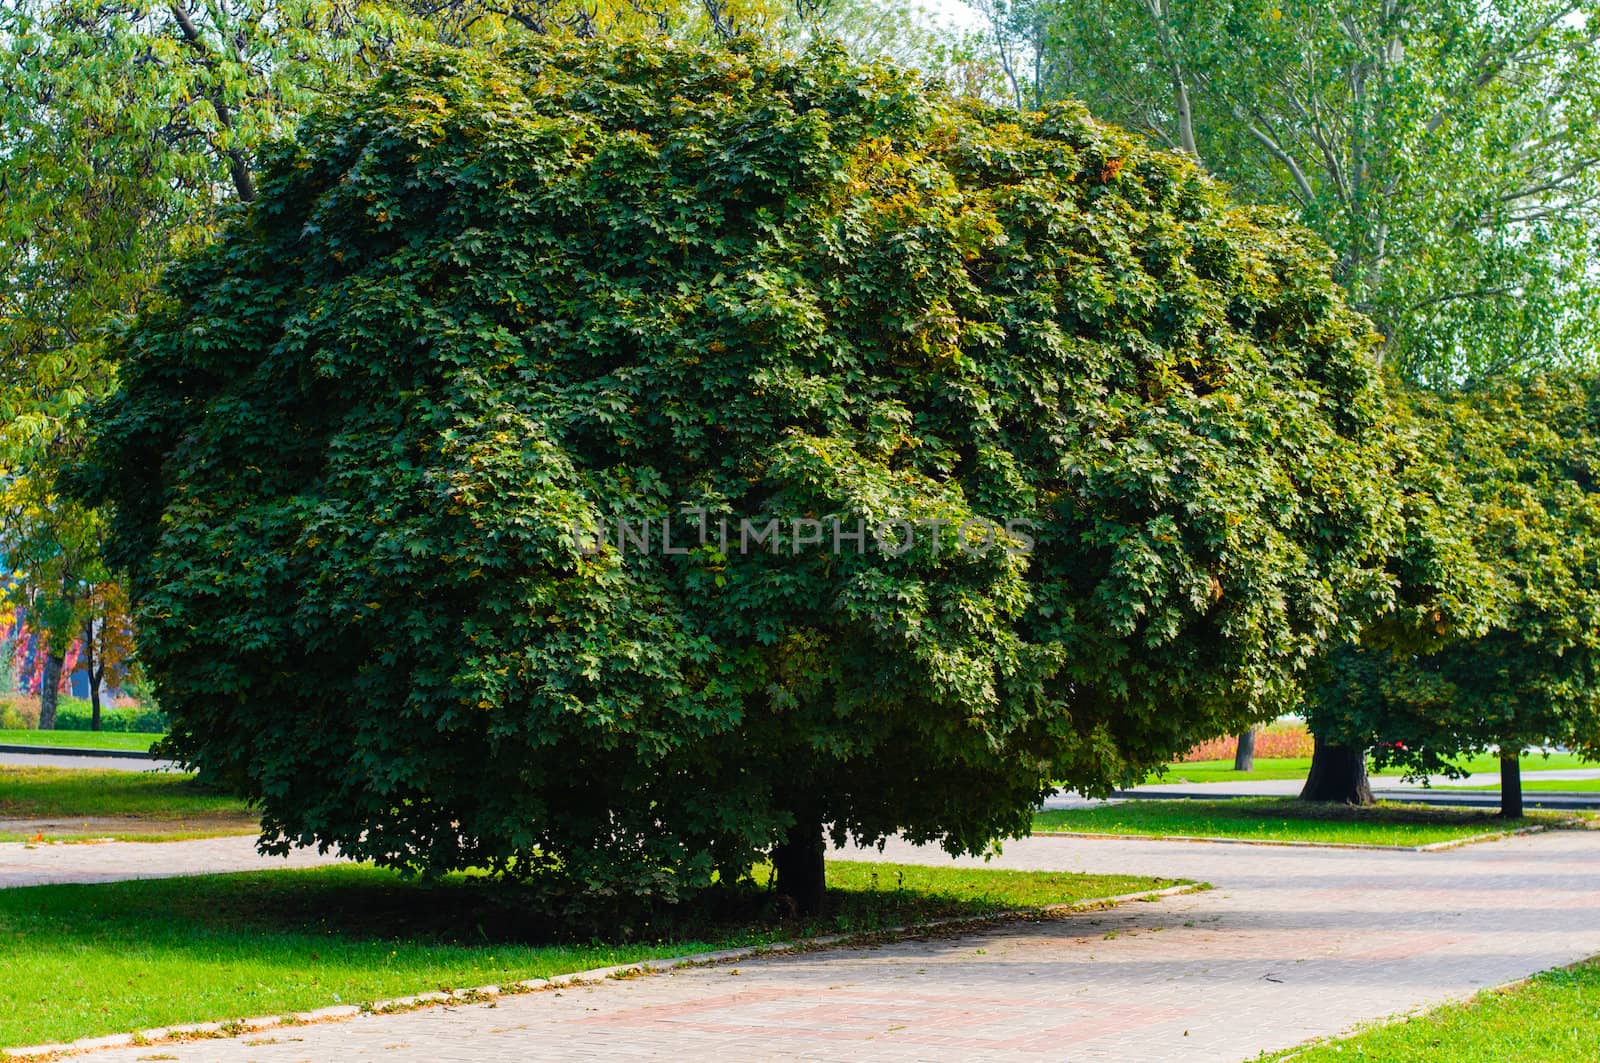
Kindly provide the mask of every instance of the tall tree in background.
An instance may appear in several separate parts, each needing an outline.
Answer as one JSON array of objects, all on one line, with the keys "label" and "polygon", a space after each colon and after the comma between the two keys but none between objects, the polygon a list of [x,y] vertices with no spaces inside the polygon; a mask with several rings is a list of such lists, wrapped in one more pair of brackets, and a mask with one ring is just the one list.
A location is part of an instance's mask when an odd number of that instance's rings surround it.
[{"label": "tall tree in background", "polygon": [[80,660],[86,677],[91,708],[90,729],[98,732],[101,728],[103,691],[108,683],[123,687],[136,667],[131,610],[125,589],[120,582],[104,579],[84,587],[79,643],[81,650]]},{"label": "tall tree in background", "polygon": [[98,566],[99,518],[54,491],[56,474],[77,459],[85,400],[105,393],[116,381],[104,342],[107,325],[140,309],[161,266],[174,252],[205,239],[230,202],[254,198],[252,161],[257,144],[284,129],[310,100],[359,72],[404,33],[401,17],[358,7],[364,21],[348,22],[339,7],[305,2],[259,2],[106,4],[83,0],[27,0],[0,9],[0,384],[0,536],[9,566],[28,572],[20,598],[31,624],[48,642],[47,670],[55,669],[77,633],[84,588],[104,582]]},{"label": "tall tree in background", "polygon": [[992,32],[991,44],[1003,77],[1004,95],[1020,110],[1039,110],[1051,98],[1058,87],[1056,67],[1061,51],[1055,42],[1054,22],[1060,17],[1055,5],[1045,0],[975,0],[974,6],[988,18]]},{"label": "tall tree in background", "polygon": [[1334,248],[1339,281],[1387,339],[1380,356],[1411,380],[1447,386],[1513,369],[1585,361],[1597,335],[1600,281],[1589,268],[1600,191],[1600,51],[1600,4],[1592,0],[1121,0],[1066,0],[1048,5],[1016,3],[993,11],[1003,48],[1019,54],[1011,64],[1035,79],[1033,98],[1080,97],[1095,114],[1187,151],[1255,201],[1287,204]]}]

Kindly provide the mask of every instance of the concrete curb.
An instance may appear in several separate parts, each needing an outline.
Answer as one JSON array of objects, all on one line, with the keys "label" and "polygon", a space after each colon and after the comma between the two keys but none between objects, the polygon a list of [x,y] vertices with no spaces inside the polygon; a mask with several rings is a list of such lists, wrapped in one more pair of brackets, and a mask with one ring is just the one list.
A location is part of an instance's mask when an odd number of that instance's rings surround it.
[{"label": "concrete curb", "polygon": [[1160,889],[1039,907],[1007,910],[985,916],[951,917],[869,931],[840,933],[753,946],[637,962],[520,981],[503,986],[491,985],[445,992],[431,992],[361,1004],[332,1006],[304,1012],[232,1020],[182,1024],[53,1044],[0,1048],[0,1056],[8,1059],[45,1060],[106,1049],[235,1036],[314,1023],[341,1021],[368,1014],[386,1015],[440,1005],[482,1003],[501,997],[708,965],[800,952],[857,942],[912,936],[924,931],[955,926],[979,927],[1019,919],[1097,910],[1131,902],[1151,902],[1170,896],[1202,891],[1211,887],[1200,883],[1186,883]]},{"label": "concrete curb", "polygon": [[117,759],[157,760],[162,759],[147,751],[92,749],[36,745],[0,744],[0,754],[8,754],[78,757]]},{"label": "concrete curb", "polygon": [[1296,840],[1234,838],[1226,837],[1138,834],[1123,834],[1059,831],[1033,831],[1030,837],[1055,837],[1103,840],[1127,840],[1286,847],[1367,850],[1373,851],[1425,853],[1449,850],[1472,844],[1546,832],[1552,828],[1544,824],[1476,835],[1415,846],[1386,845],[1374,843],[1324,842]]}]

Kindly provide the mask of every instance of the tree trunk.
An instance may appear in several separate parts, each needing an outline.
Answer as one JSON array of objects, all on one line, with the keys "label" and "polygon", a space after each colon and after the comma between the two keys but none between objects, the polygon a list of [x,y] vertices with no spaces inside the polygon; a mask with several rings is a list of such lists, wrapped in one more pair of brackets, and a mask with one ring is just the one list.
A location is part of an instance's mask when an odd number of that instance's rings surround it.
[{"label": "tree trunk", "polygon": [[815,915],[820,911],[825,890],[825,842],[821,824],[802,820],[789,830],[785,841],[774,847],[771,857],[775,872],[777,892],[792,899],[799,915]]},{"label": "tree trunk", "polygon": [[1508,819],[1521,818],[1524,811],[1521,779],[1520,774],[1520,751],[1513,753],[1503,752],[1500,759],[1501,781],[1501,816]]},{"label": "tree trunk", "polygon": [[96,660],[94,652],[94,622],[92,618],[86,622],[83,656],[85,671],[89,686],[89,697],[91,704],[91,732],[101,731],[101,702],[99,678],[96,672]]},{"label": "tree trunk", "polygon": [[64,664],[64,656],[47,652],[44,667],[42,671],[40,696],[41,702],[38,730],[54,730],[56,718],[59,686]]},{"label": "tree trunk", "polygon": [[1256,739],[1260,729],[1255,726],[1238,736],[1234,761],[1234,771],[1241,772],[1248,772],[1253,771]]},{"label": "tree trunk", "polygon": [[1316,736],[1312,762],[1306,783],[1300,796],[1302,800],[1363,805],[1373,804],[1374,800],[1367,775],[1364,750],[1331,744]]}]

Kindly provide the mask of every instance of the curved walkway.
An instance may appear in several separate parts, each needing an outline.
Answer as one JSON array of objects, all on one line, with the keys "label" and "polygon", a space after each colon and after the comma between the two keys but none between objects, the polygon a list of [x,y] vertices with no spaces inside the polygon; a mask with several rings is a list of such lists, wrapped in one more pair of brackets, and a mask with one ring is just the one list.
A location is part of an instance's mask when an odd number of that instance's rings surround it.
[{"label": "curved walkway", "polygon": [[254,834],[160,843],[115,842],[30,845],[0,842],[0,888],[58,884],[91,884],[143,878],[157,878],[260,870],[334,862],[337,858],[305,850],[294,851],[288,858],[264,857],[256,851]]},{"label": "curved walkway", "polygon": [[[1143,873],[1208,880],[1214,891],[1059,919],[997,926],[979,933],[796,955],[499,999],[497,1003],[422,1010],[211,1041],[97,1052],[95,1063],[129,1063],[154,1057],[199,1063],[617,1059],[1000,1060],[1238,1060],[1600,953],[1600,833],[1562,831],[1428,854],[1137,841],[1040,838],[1011,844],[992,866]],[[213,871],[231,839],[158,846],[169,869],[201,851]],[[942,853],[893,844],[886,855],[895,860],[942,863]],[[5,846],[0,871],[15,882],[17,855]],[[96,846],[98,857],[138,847]]]},{"label": "curved walkway", "polygon": [[43,748],[39,751],[20,751],[13,747],[10,751],[0,752],[0,766],[39,768],[61,768],[106,771],[145,772],[171,770],[174,766],[172,762],[139,757],[105,756],[86,756],[69,752],[58,752]]}]

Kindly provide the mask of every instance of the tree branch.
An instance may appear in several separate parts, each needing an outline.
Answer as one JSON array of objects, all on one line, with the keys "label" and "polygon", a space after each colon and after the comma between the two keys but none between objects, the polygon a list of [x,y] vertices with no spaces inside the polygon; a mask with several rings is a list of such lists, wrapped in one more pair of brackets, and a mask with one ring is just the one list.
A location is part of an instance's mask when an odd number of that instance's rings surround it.
[{"label": "tree branch", "polygon": [[[172,0],[170,8],[187,42],[213,71],[217,70],[217,61],[190,15],[179,0]],[[232,181],[239,199],[247,204],[255,199],[255,189],[245,153],[238,146],[225,149]],[[220,83],[212,94],[212,102],[220,123],[227,132],[233,133],[232,115]]]},{"label": "tree branch", "polygon": [[1315,194],[1304,172],[1295,160],[1267,132],[1254,123],[1246,122],[1247,131],[1281,164],[1288,170],[1298,190],[1298,195],[1304,205],[1309,206],[1315,201]]}]

